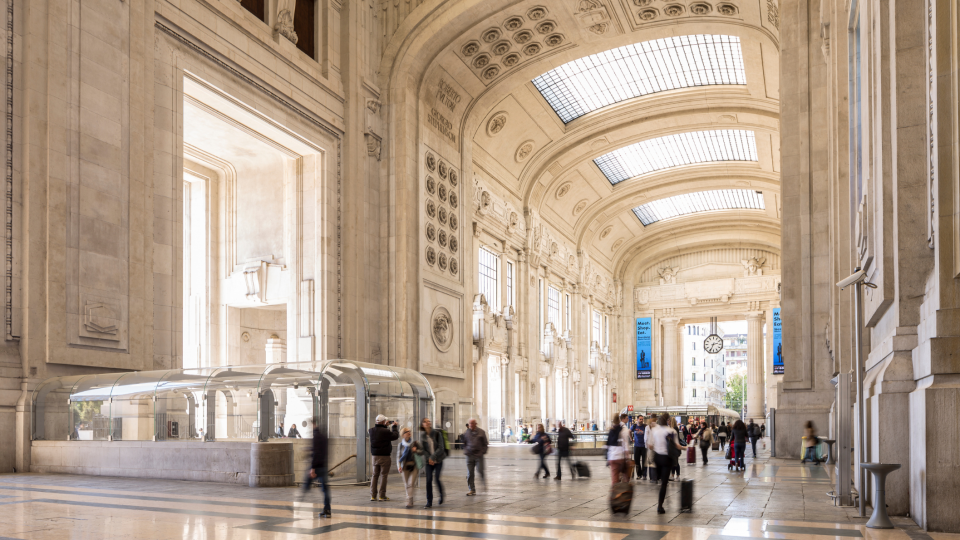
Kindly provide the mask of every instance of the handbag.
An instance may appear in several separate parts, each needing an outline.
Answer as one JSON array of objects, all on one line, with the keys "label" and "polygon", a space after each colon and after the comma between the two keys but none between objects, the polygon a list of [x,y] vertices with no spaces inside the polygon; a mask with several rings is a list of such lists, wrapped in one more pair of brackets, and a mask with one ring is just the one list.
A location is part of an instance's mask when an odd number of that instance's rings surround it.
[{"label": "handbag", "polygon": [[668,455],[671,459],[676,460],[682,455],[682,450],[675,446],[673,434],[668,437]]},{"label": "handbag", "polygon": [[731,449],[732,445],[728,445],[727,447],[726,445],[725,455],[725,459],[731,459]]},{"label": "handbag", "polygon": [[420,453],[415,453],[413,457],[414,457],[414,462],[417,469],[423,469],[425,462],[424,457],[419,454]]}]

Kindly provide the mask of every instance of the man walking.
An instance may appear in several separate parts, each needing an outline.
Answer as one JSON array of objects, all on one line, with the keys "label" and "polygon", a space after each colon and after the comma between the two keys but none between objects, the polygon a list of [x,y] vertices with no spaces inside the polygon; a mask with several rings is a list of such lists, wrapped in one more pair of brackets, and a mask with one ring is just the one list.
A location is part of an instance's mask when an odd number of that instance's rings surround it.
[{"label": "man walking", "polygon": [[324,501],[323,510],[317,515],[322,518],[328,518],[332,517],[331,510],[331,497],[328,476],[328,444],[326,435],[320,430],[316,420],[313,420],[312,458],[311,465],[304,482],[302,490],[299,497],[301,501],[306,494],[314,481],[319,481],[324,495]]},{"label": "man walking", "polygon": [[747,432],[752,449],[754,459],[758,458],[757,457],[756,444],[760,434],[759,426],[754,423],[752,419],[751,419],[747,428]]},{"label": "man walking", "polygon": [[565,457],[571,472],[571,476],[573,476],[574,470],[573,465],[570,459],[570,443],[574,436],[561,420],[558,424],[557,441],[557,472],[554,480],[561,480],[561,462]]},{"label": "man walking", "polygon": [[[389,499],[386,495],[386,490],[389,472],[391,468],[390,457],[392,450],[392,442],[399,439],[398,425],[394,421],[388,427],[387,418],[383,415],[377,415],[375,427],[370,428],[369,433],[373,470],[371,482],[371,501],[377,501],[379,482],[379,501],[388,501]],[[382,482],[379,481],[382,476]]]},{"label": "man walking", "polygon": [[468,476],[468,496],[476,496],[475,481],[475,473],[478,471],[485,488],[484,456],[488,450],[489,444],[488,438],[486,432],[482,429],[478,427],[476,419],[471,418],[467,424],[467,430],[463,433],[462,438],[464,445],[464,454],[467,458]]},{"label": "man walking", "polygon": [[638,479],[646,479],[646,466],[645,462],[646,454],[646,448],[645,433],[646,427],[641,416],[633,426],[634,452],[634,458],[636,469]]}]

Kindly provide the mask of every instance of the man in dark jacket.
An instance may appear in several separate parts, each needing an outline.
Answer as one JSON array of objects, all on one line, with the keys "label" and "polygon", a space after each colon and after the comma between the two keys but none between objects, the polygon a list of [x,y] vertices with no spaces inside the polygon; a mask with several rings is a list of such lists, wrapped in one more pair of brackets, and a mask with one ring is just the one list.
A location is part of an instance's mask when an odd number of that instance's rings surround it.
[{"label": "man in dark jacket", "polygon": [[489,441],[486,432],[482,429],[478,427],[476,420],[471,418],[468,422],[466,431],[461,435],[464,445],[463,450],[467,461],[468,475],[467,479],[468,485],[468,496],[476,496],[475,481],[475,472],[478,471],[485,488],[484,456],[487,452],[489,445]]},{"label": "man in dark jacket", "polygon": [[571,441],[575,438],[573,434],[562,421],[558,423],[557,439],[557,473],[554,480],[561,480],[561,460],[566,458],[571,471],[571,476],[574,476],[574,468],[570,458]]},{"label": "man in dark jacket", "polygon": [[299,499],[302,500],[308,491],[314,481],[319,481],[324,495],[324,504],[322,512],[319,513],[319,517],[324,518],[332,517],[331,512],[331,498],[328,477],[328,452],[327,437],[319,428],[315,420],[313,421],[312,458],[310,469],[308,470]]},{"label": "man in dark jacket", "polygon": [[[375,427],[370,428],[369,433],[373,471],[371,482],[371,501],[377,501],[379,484],[379,501],[388,501],[389,499],[386,495],[386,488],[391,465],[392,442],[399,439],[398,425],[393,421],[388,427],[387,418],[383,415],[377,415]],[[379,481],[382,476],[382,482]]]},{"label": "man in dark jacket", "polygon": [[755,460],[757,456],[756,445],[757,441],[760,435],[759,426],[754,423],[752,419],[751,419],[747,428],[747,432],[752,449],[753,453],[753,457]]}]

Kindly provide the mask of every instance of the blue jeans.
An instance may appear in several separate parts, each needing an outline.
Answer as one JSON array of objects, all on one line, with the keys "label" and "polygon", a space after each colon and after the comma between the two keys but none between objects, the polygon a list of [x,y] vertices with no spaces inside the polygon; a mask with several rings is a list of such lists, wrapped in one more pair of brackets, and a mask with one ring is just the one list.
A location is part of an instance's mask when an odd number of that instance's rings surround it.
[{"label": "blue jeans", "polygon": [[305,479],[303,483],[303,491],[305,495],[308,492],[311,486],[314,481],[319,482],[324,495],[324,502],[323,511],[327,513],[331,512],[331,498],[328,477],[328,472],[326,468],[315,469],[316,478],[311,478],[309,469],[307,470]]},{"label": "blue jeans", "polygon": [[434,465],[426,464],[424,468],[426,476],[426,490],[427,504],[432,506],[433,496],[433,480],[435,478],[439,493],[439,498],[441,505],[444,497],[444,490],[440,480],[442,469],[442,460]]},{"label": "blue jeans", "polygon": [[737,466],[741,468],[745,468],[744,457],[746,446],[746,442],[738,443],[734,442],[734,449],[736,456],[736,460]]},{"label": "blue jeans", "polygon": [[804,457],[802,462],[806,462],[807,460],[815,462],[815,463],[819,463],[819,460],[817,459],[816,446],[810,446],[806,448]]},{"label": "blue jeans", "polygon": [[548,454],[542,453],[539,456],[539,465],[537,470],[534,476],[539,476],[540,471],[543,470],[546,476],[550,476],[550,473],[546,463],[547,455]]}]

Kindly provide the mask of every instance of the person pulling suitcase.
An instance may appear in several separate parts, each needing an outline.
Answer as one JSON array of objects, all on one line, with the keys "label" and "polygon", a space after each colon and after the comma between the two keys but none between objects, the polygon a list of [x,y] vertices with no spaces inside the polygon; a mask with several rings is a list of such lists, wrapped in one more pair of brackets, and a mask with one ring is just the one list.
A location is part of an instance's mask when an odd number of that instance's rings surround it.
[{"label": "person pulling suitcase", "polygon": [[657,420],[657,425],[651,428],[647,436],[647,448],[653,453],[653,460],[656,467],[656,474],[661,483],[659,493],[657,514],[665,514],[663,503],[666,495],[669,473],[673,466],[674,456],[678,456],[682,452],[678,434],[673,428],[669,427],[670,415],[663,412]]}]

